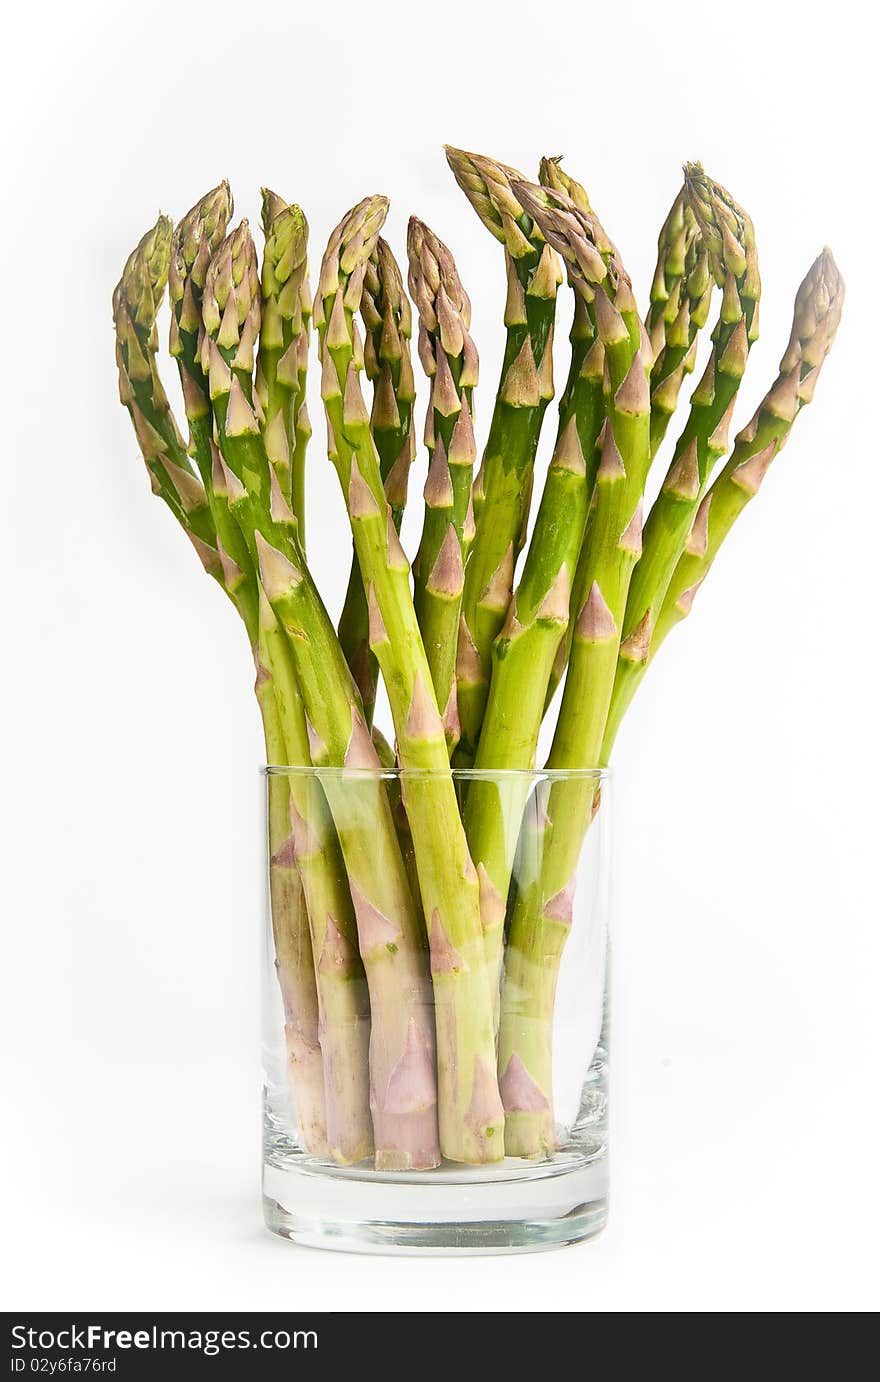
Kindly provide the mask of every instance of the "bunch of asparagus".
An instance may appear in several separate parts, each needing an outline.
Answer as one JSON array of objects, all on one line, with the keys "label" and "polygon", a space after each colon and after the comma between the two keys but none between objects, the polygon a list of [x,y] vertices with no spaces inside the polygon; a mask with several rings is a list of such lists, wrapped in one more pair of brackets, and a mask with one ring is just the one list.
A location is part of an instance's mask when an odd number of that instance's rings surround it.
[{"label": "bunch of asparagus", "polygon": [[[590,770],[607,764],[625,709],[667,634],[687,613],[722,544],[810,399],[840,318],[844,284],[826,248],[800,286],[780,372],[749,423],[729,442],[737,396],[757,329],[760,282],[752,220],[724,188],[693,163],[661,229],[647,315],[641,317],[626,268],[580,185],[553,158],[542,161],[537,184],[503,163],[450,148],[446,155],[458,184],[503,251],[507,278],[504,361],[479,468],[474,423],[479,357],[470,333],[470,302],[448,247],[419,219],[409,221],[407,286],[418,317],[417,356],[428,382],[423,529],[412,570],[398,536],[416,454],[413,314],[402,271],[381,232],[388,200],[369,196],[344,216],[328,240],[313,300],[307,269],[308,228],[302,209],[264,190],[262,264],[246,221],[229,231],[233,202],[226,182],[204,196],[176,226],[162,215],[130,255],[112,299],[121,400],[130,414],[154,492],[161,497],[240,616],[256,662],[256,689],[269,764],[342,769],[342,773],[269,774],[270,900],[290,1073],[304,1148],[345,1165],[373,1157],[383,1171],[552,1155],[556,1148],[551,1041],[556,977],[572,918],[572,878],[599,799],[595,776],[555,779],[539,810],[477,773],[459,796],[450,768],[531,769],[553,691],[563,684],[548,767]],[[338,629],[325,608],[306,561],[305,462],[310,433],[305,381],[315,335],[328,449],[347,505],[355,556]],[[553,337],[558,291],[566,278],[574,300],[568,372],[560,395],[554,450],[528,538],[536,450],[553,388]],[[711,346],[655,501],[644,514],[646,477],[668,429],[713,310]],[[159,377],[157,317],[168,284],[171,354],[178,363],[188,434],[184,440]],[[384,680],[394,722],[394,750],[372,724],[378,676]],[[517,850],[518,833],[529,831],[533,847]]]}]

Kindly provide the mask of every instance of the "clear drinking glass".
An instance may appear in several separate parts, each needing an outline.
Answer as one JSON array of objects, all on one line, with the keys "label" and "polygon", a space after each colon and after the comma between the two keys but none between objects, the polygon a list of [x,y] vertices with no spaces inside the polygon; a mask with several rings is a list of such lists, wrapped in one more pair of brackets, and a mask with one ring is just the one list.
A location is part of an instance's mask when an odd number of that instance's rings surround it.
[{"label": "clear drinking glass", "polygon": [[[266,1224],[276,1233],[308,1245],[362,1252],[493,1252],[538,1250],[582,1240],[602,1230],[607,1216],[609,807],[606,772],[456,770],[451,773],[271,768],[265,769],[269,850],[267,923],[264,946],[263,1053],[264,1089],[263,1186]],[[458,869],[462,827],[476,868]]]}]

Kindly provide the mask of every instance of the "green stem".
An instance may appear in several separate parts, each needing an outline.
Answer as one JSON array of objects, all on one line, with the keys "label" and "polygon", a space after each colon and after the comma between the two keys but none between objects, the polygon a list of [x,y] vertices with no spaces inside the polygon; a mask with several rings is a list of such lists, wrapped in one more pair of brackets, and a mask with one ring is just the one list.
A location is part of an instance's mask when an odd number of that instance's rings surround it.
[{"label": "green stem", "polygon": [[[371,1151],[368,1068],[365,1056],[368,1025],[363,969],[358,958],[355,919],[337,846],[322,795],[307,774],[291,773],[288,780],[289,819],[286,837],[272,855],[276,865],[296,864],[306,901],[320,1012],[328,1139],[333,1158],[344,1163],[360,1160]],[[256,340],[259,308],[254,249],[245,225],[226,240],[209,266],[202,311],[210,344],[208,378],[219,446],[213,489],[219,499],[225,500],[245,542],[251,569],[259,570],[257,534],[285,545],[303,562],[296,521],[285,500],[263,444],[253,407],[248,350]],[[287,765],[310,765],[310,746],[302,697],[287,643],[266,600],[260,605],[259,642],[261,666],[270,672],[279,704]],[[233,307],[240,318],[237,337],[230,324]]]},{"label": "green stem", "polygon": [[371,1009],[370,1072],[377,1169],[425,1169],[439,1162],[433,1034],[422,932],[400,852],[389,802],[380,775],[380,764],[363,717],[359,697],[332,627],[308,574],[260,534],[256,539],[260,556],[261,584],[288,639],[304,701],[313,762],[330,770],[320,778],[338,836],[357,922],[359,947],[367,977]]},{"label": "green stem", "polygon": [[163,297],[170,263],[172,222],[161,215],[155,226],[146,233],[128,259],[112,296],[120,399],[129,412],[154,492],[164,500],[189,536],[209,574],[222,581],[216,545],[216,535],[202,483],[194,473],[158,373],[155,359],[158,346],[156,316]]},{"label": "green stem", "polygon": [[266,239],[261,279],[262,305],[256,391],[262,410],[261,428],[266,449],[288,503],[297,519],[301,542],[305,547],[305,457],[311,431],[305,399],[311,307],[307,260],[308,226],[300,206],[285,203],[268,189],[263,189],[263,226]]},{"label": "green stem", "polygon": [[[563,255],[571,281],[591,295],[605,362],[605,423],[591,511],[582,554],[589,592],[576,620],[568,674],[548,768],[593,769],[597,764],[614,675],[619,637],[631,575],[640,551],[642,495],[650,457],[649,351],[626,273],[613,254],[607,266],[594,247],[591,219],[570,200],[516,184],[517,195]],[[553,1149],[552,1011],[558,965],[571,917],[571,896],[577,860],[596,799],[594,778],[555,781],[535,827],[535,846],[524,853],[541,864],[534,878],[518,879],[515,903],[510,921],[499,1034],[499,1070],[508,1123],[505,1148],[511,1155],[542,1156]]]},{"label": "green stem", "polygon": [[[776,379],[747,427],[738,435],[731,456],[706,493],[695,518],[687,546],[677,562],[653,631],[649,656],[651,662],[670,631],[689,614],[696,595],[737,518],[758,491],[769,466],[787,441],[798,414],[812,399],[820,371],[833,341],[842,309],[844,286],[830,251],[824,250],[811,267],[797,293],[791,337]],[[603,756],[610,755],[623,711],[619,701],[607,726]]]},{"label": "green stem", "polygon": [[260,645],[261,671],[271,666],[282,723],[293,746],[285,761],[295,764],[293,770],[269,773],[270,808],[273,796],[280,798],[282,812],[279,830],[271,841],[270,879],[277,876],[283,887],[296,876],[303,899],[309,946],[300,940],[303,967],[307,957],[316,994],[326,1113],[326,1134],[330,1154],[338,1164],[354,1164],[373,1152],[369,1081],[370,1008],[364,969],[358,950],[357,926],[345,866],[324,793],[310,772],[295,769],[310,766],[307,725],[289,645],[268,603],[263,596]]},{"label": "green stem", "polygon": [[[555,660],[564,643],[569,614],[572,581],[581,548],[598,460],[596,441],[604,416],[602,389],[604,351],[585,299],[578,295],[572,335],[572,355],[568,381],[560,405],[557,439],[522,575],[505,624],[494,643],[492,680],[475,766],[487,769],[526,769],[534,766],[537,742]],[[520,779],[494,781],[487,776],[470,784],[464,818],[470,849],[488,899],[503,916],[527,790]],[[503,932],[499,925],[486,933],[487,957],[495,975],[496,1023],[499,1011]]]},{"label": "green stem", "polygon": [[600,805],[599,778],[589,775],[539,784],[534,802],[526,814],[518,846],[514,896],[506,951],[499,1042],[500,1085],[505,1108],[505,1149],[509,1155],[539,1158],[550,1157],[557,1148],[553,1096],[553,1022],[559,966],[572,923],[575,878],[586,833]]},{"label": "green stem", "polygon": [[[296,863],[285,848],[290,831],[288,782],[285,776],[273,774],[267,778],[270,905],[275,951],[275,966],[283,1004],[288,1075],[304,1149],[312,1155],[325,1156],[329,1150],[325,1097],[324,1066],[319,1037],[319,1006],[305,896]],[[256,693],[263,721],[267,758],[270,763],[282,762],[286,750],[272,675],[262,665],[258,666]]]},{"label": "green stem", "polygon": [[709,266],[708,251],[700,233],[697,220],[689,204],[686,186],[678,194],[658,237],[658,255],[651,291],[651,300],[646,325],[654,356],[651,374],[651,457],[655,456],[663,440],[675,409],[684,379],[694,368],[697,334],[707,321],[713,286]]},{"label": "green stem", "polygon": [[504,246],[508,287],[505,321],[507,332],[501,379],[482,464],[474,489],[475,535],[465,571],[457,672],[460,737],[454,760],[460,767],[474,763],[489,691],[492,645],[504,622],[511,597],[516,560],[525,540],[537,446],[547,402],[553,397],[552,347],[557,287],[561,279],[557,259],[511,187],[522,175],[492,160],[447,147],[447,157],[457,180],[485,225]]},{"label": "green stem", "polygon": [[[374,388],[370,425],[380,465],[380,471],[395,528],[399,534],[407,495],[408,476],[415,449],[412,418],[415,390],[409,342],[412,332],[411,310],[403,286],[402,275],[389,245],[380,237],[366,266],[360,309],[365,328],[364,359],[366,373]],[[357,556],[353,551],[350,575],[338,628],[340,641],[360,692],[367,723],[372,724],[376,696],[377,662],[369,647],[369,613]]]},{"label": "green stem", "polygon": [[632,580],[624,621],[612,702],[609,713],[609,746],[643,675],[650,653],[653,628],[677,563],[689,539],[703,494],[717,460],[726,453],[731,419],[752,342],[757,336],[757,310],[760,288],[753,228],[748,216],[721,186],[708,179],[697,164],[686,169],[686,193],[704,239],[715,279],[723,289],[721,309],[713,334],[713,347],[703,376],[692,396],[689,416],[675,448],[669,469],[645,526],[643,552]]},{"label": "green stem", "polygon": [[472,477],[476,448],[473,430],[473,391],[478,379],[478,356],[469,333],[470,303],[449,250],[425,224],[412,217],[409,224],[409,285],[420,314],[419,355],[432,384],[426,422],[426,444],[431,458],[424,490],[425,514],[422,536],[414,571],[415,581],[414,602],[438,706],[442,707],[447,746],[452,752],[459,737],[456,676],[456,647],[465,570],[473,534]]},{"label": "green stem", "polygon": [[387,210],[385,199],[372,197],[353,209],[332,235],[323,261],[316,314],[322,353],[322,392],[328,424],[329,449],[348,507],[357,555],[370,609],[370,643],[381,668],[393,713],[399,760],[404,773],[405,804],[415,850],[423,908],[429,931],[437,1036],[441,1149],[449,1159],[479,1163],[501,1158],[503,1120],[494,1067],[495,1052],[491,1002],[483,951],[478,881],[469,856],[450,770],[445,738],[409,586],[409,568],[398,539],[382,485],[380,468],[359,383],[360,360],[352,320],[358,305],[355,271],[368,257]]}]

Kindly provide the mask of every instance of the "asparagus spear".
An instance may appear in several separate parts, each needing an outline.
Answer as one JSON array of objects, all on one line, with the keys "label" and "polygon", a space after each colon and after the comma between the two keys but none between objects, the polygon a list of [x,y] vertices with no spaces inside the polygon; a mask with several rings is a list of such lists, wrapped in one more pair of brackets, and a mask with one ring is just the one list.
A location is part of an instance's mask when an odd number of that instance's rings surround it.
[{"label": "asparagus spear", "polygon": [[707,247],[688,199],[687,188],[683,187],[675,199],[658,237],[658,257],[651,289],[651,300],[646,322],[654,356],[651,374],[651,456],[656,455],[676,407],[685,376],[694,370],[697,335],[708,319],[713,287]]},{"label": "asparagus spear", "polygon": [[370,422],[386,493],[395,526],[399,530],[406,502],[410,467],[414,458],[415,443],[412,413],[415,396],[415,384],[411,358],[412,312],[404,286],[402,271],[388,242],[380,236],[366,266],[359,312],[366,332],[364,343],[365,372],[374,387]]},{"label": "asparagus spear", "polygon": [[[589,197],[584,186],[561,167],[562,155],[552,157],[546,157],[541,160],[539,172],[539,182],[544,188],[567,196],[582,212],[593,215]],[[544,711],[548,708],[567,666],[573,634],[573,622],[570,617],[558,646],[546,693]],[[575,612],[581,607],[586,592],[580,589],[579,580],[583,573],[580,564],[576,562],[571,586],[570,613]],[[575,291],[575,310],[571,336],[572,342],[578,331],[580,322],[589,311],[588,304],[582,294]],[[585,333],[593,339],[596,335],[595,320],[588,320]],[[604,362],[596,360],[600,370],[599,375],[595,382],[601,396],[601,368]],[[593,478],[589,482],[590,493],[595,477],[595,465],[593,465]],[[608,241],[608,248],[613,248]],[[594,454],[593,461],[598,459]]]},{"label": "asparagus spear", "polygon": [[[381,765],[366,726],[358,694],[329,618],[313,585],[296,539],[295,524],[276,489],[272,513],[256,512],[243,486],[234,503],[244,509],[251,505],[253,533],[262,586],[287,640],[304,704],[312,763],[333,769],[322,781],[345,863],[332,863],[331,878],[349,890],[357,929],[357,944],[366,970],[372,1018],[370,1041],[370,1100],[375,1138],[377,1170],[425,1169],[439,1163],[433,1033],[418,913],[412,898],[387,796],[375,774]],[[327,932],[319,949],[330,975],[341,963],[352,963],[353,939],[343,925],[347,912],[339,901],[326,912]],[[310,857],[320,861],[327,847],[316,838]],[[315,818],[315,803],[302,817],[310,829]]]},{"label": "asparagus spear", "polygon": [[[365,371],[374,386],[370,424],[379,459],[380,471],[396,531],[399,533],[406,501],[409,471],[415,448],[412,418],[415,390],[409,343],[412,332],[411,309],[404,290],[401,272],[390,246],[380,236],[366,264],[360,308],[365,329],[364,352]],[[369,645],[369,620],[367,602],[355,553],[339,627],[340,641],[358,686],[368,724],[372,722],[376,691],[377,663]]]},{"label": "asparagus spear", "polygon": [[542,187],[563,194],[582,211],[590,215],[593,211],[586,188],[561,167],[562,155],[541,158],[539,170],[539,181]]},{"label": "asparagus spear", "polygon": [[[156,456],[154,436],[162,436],[177,458],[170,473],[185,494],[190,490],[180,438],[155,369],[155,321],[167,277],[172,277],[173,322],[179,322],[178,303],[200,300],[211,241],[222,213],[224,185],[202,200],[183,222],[172,243],[169,221],[159,239],[151,231],[130,258],[114,297],[121,393],[136,420],[136,431],[149,464]],[[296,872],[271,864],[270,882],[278,974],[284,1005],[289,1074],[305,1148],[316,1155],[327,1151],[323,1066],[318,1038],[318,1006],[303,892]],[[189,529],[186,510],[159,484],[159,490],[194,543],[207,569],[219,582],[242,617],[258,666],[256,693],[262,717],[268,759],[282,762],[285,755],[284,739],[273,679],[259,662],[257,610],[240,568],[231,561],[212,527],[215,545],[210,547]],[[270,851],[274,860],[287,834],[285,784],[270,785],[269,820]],[[198,370],[184,376],[184,396],[191,423],[191,445],[196,454],[205,435],[198,427],[204,410]],[[127,371],[130,358],[139,377],[138,395],[160,427],[144,428]],[[215,501],[209,472],[205,503],[225,534],[223,501]],[[192,367],[195,334],[188,331],[187,318],[176,342],[185,342],[186,362]],[[135,331],[126,307],[133,304],[144,351],[142,355],[129,349]],[[145,358],[152,364],[149,379],[140,361]]]},{"label": "asparagus spear", "polygon": [[[255,658],[257,654],[259,623],[257,580],[242,534],[229,511],[225,496],[216,494],[212,411],[208,379],[200,361],[201,310],[209,261],[223,241],[233,205],[229,186],[225,181],[203,196],[176,226],[172,239],[168,280],[171,305],[170,353],[177,361],[189,431],[189,449],[201,477],[217,537],[217,547],[226,586],[244,622]],[[284,782],[269,784],[272,793],[284,792]]]},{"label": "asparagus spear", "polygon": [[[336,636],[306,567],[294,516],[287,506],[259,434],[256,417],[248,399],[247,355],[242,355],[242,342],[250,342],[249,322],[256,300],[253,246],[245,226],[231,237],[212,263],[203,315],[210,347],[215,414],[231,504],[259,570],[262,588],[284,634],[297,675],[289,680],[286,723],[302,724],[312,762],[334,764],[356,773],[357,767],[379,767]],[[337,886],[347,875],[357,928],[357,943],[366,971],[372,1017],[370,1044],[370,1091],[378,1169],[417,1169],[436,1164],[436,1104],[431,1063],[433,1036],[424,992],[425,974],[416,917],[382,784],[368,776],[360,791],[337,777],[324,786],[346,865],[330,868]],[[319,994],[324,976],[320,956],[328,954],[328,976],[339,962],[354,967],[355,938],[340,898],[334,910],[321,915],[325,933],[312,942],[318,961]],[[336,1037],[357,1037],[359,1030],[355,1013]],[[307,803],[299,816],[311,826],[314,803]],[[319,861],[323,849],[314,848],[309,857]]]},{"label": "asparagus spear", "polygon": [[[303,746],[284,726],[283,680],[275,675],[260,603],[255,570],[244,537],[229,508],[224,478],[217,461],[208,377],[200,361],[202,302],[210,259],[222,243],[232,211],[232,197],[225,181],[200,199],[174,230],[169,277],[172,317],[169,352],[177,358],[190,432],[190,448],[202,477],[218,537],[218,548],[226,585],[244,621],[257,666],[256,691],[263,721],[268,762],[278,764],[301,761]],[[281,772],[268,777],[269,863],[270,899],[277,969],[285,1013],[285,1034],[292,1088],[306,1148],[314,1153],[331,1153],[336,1160],[360,1159],[371,1147],[368,1121],[365,1136],[351,1131],[364,1118],[357,1113],[358,1095],[324,1090],[344,1063],[338,1053],[333,1068],[324,1066],[318,1034],[319,1001],[314,970],[309,913],[307,865],[297,867],[292,848],[291,802],[288,777]],[[324,1038],[329,1053],[333,1036]],[[359,1061],[363,1068],[363,1041]]]},{"label": "asparagus spear", "polygon": [[127,260],[112,300],[120,399],[129,412],[148,471],[153,491],[162,498],[188,534],[207,571],[223,584],[216,543],[216,535],[203,485],[193,471],[159,376],[155,358],[158,347],[156,319],[168,278],[172,224],[170,218],[160,215],[154,227],[146,233]]},{"label": "asparagus spear", "polygon": [[[208,267],[213,256],[224,240],[233,209],[233,199],[228,183],[224,181],[201,197],[176,226],[172,237],[168,279],[171,319],[169,335],[169,353],[177,360],[188,420],[208,418],[207,428],[198,430],[192,439],[194,452],[201,444],[204,431],[210,436],[210,406],[206,407],[207,381],[199,359],[202,302]],[[211,470],[205,467],[209,479]]]},{"label": "asparagus spear", "polygon": [[[290,825],[287,838],[272,854],[276,864],[291,859],[298,865],[307,905],[320,1012],[328,1138],[334,1159],[344,1162],[359,1161],[371,1151],[368,1074],[365,1061],[366,999],[363,971],[358,959],[355,921],[341,860],[321,796],[308,776],[294,773],[280,778],[289,788]],[[251,373],[260,323],[260,290],[255,248],[245,221],[220,246],[209,266],[202,305],[201,361],[207,372],[219,447],[214,456],[214,491],[225,498],[245,540],[252,567],[259,569],[257,533],[282,544],[304,564],[295,519],[284,498],[260,433]],[[307,721],[289,647],[276,628],[276,617],[265,598],[260,605],[260,649],[265,667],[270,667],[281,711],[287,759],[294,765],[311,763]]]},{"label": "asparagus spear", "polygon": [[[651,373],[651,458],[657,453],[675,408],[685,376],[694,370],[698,333],[707,320],[713,286],[708,263],[708,252],[683,188],[677,196],[658,237],[658,258],[652,282],[651,301],[646,321],[653,357]],[[568,192],[580,207],[589,211],[589,202],[583,188],[561,170],[558,160],[543,160],[541,181],[547,186]],[[575,625],[571,621],[560,644],[550,682],[545,709],[550,703],[567,665]],[[571,609],[580,610],[587,595],[585,565],[579,563],[573,580]]]},{"label": "asparagus spear", "polygon": [[358,947],[367,973],[372,1021],[370,1045],[370,1083],[377,1170],[426,1169],[439,1163],[434,1038],[423,942],[387,795],[376,774],[381,766],[367,728],[359,698],[337,638],[298,553],[291,558],[258,530],[256,540],[260,556],[261,582],[290,644],[307,712],[313,762],[330,770],[321,779],[338,834],[357,922]]},{"label": "asparagus spear", "polygon": [[[270,882],[274,930],[276,893],[281,888],[280,908],[286,900],[283,890],[298,878],[307,920],[308,957],[317,997],[328,1151],[340,1165],[359,1163],[373,1151],[369,1074],[370,1008],[364,969],[358,950],[357,927],[342,854],[325,795],[309,773],[269,771],[269,804],[280,812],[279,828],[270,839]],[[273,667],[272,679],[283,725],[301,723],[303,716],[300,693],[289,642],[261,588],[260,648],[261,668]],[[305,938],[299,942],[305,962]],[[279,969],[283,993],[287,987]]]},{"label": "asparagus spear", "polygon": [[[568,626],[572,581],[579,557],[598,460],[596,442],[605,414],[603,400],[604,348],[597,325],[594,303],[596,290],[614,271],[613,247],[593,214],[583,211],[583,274],[572,278],[576,304],[571,337],[572,351],[568,380],[560,402],[557,438],[522,575],[505,623],[492,648],[493,669],[487,706],[475,766],[489,770],[532,768],[552,670]],[[470,784],[464,813],[470,849],[486,890],[491,890],[503,915],[524,801],[522,782],[498,782],[486,777]],[[574,207],[587,204],[586,193],[554,163],[541,166],[547,179],[559,185],[564,181],[578,196],[577,203],[560,191],[557,202]],[[501,926],[486,934],[495,974],[500,975],[502,932]]]},{"label": "asparagus spear", "polygon": [[169,296],[172,310],[169,343],[170,354],[177,360],[187,417],[190,424],[192,448],[206,486],[210,484],[210,450],[207,444],[211,434],[211,412],[207,397],[207,380],[198,358],[202,300],[209,262],[224,238],[234,208],[229,184],[224,181],[200,198],[175,227],[172,239],[168,278]]},{"label": "asparagus spear", "polygon": [[561,279],[557,258],[512,190],[511,180],[522,177],[515,170],[484,157],[447,146],[447,158],[458,183],[482,221],[504,246],[508,288],[505,321],[507,332],[502,375],[480,472],[474,487],[476,531],[465,575],[459,643],[458,696],[461,736],[454,761],[464,767],[474,760],[489,688],[492,644],[504,621],[510,601],[516,558],[524,542],[530,502],[534,462],[544,411],[553,394],[552,345],[557,287]]},{"label": "asparagus spear", "polygon": [[429,931],[437,1032],[440,1137],[443,1154],[451,1159],[479,1163],[502,1157],[503,1114],[497,1087],[491,998],[484,959],[477,876],[470,859],[451,776],[442,723],[409,587],[409,570],[383,489],[379,462],[360,385],[363,354],[355,322],[366,266],[387,211],[386,198],[366,198],[346,216],[332,234],[323,260],[315,308],[322,362],[322,393],[327,418],[329,453],[337,471],[348,508],[359,564],[371,614],[370,643],[381,668],[391,704],[401,767],[409,773],[405,783],[405,803],[415,851],[424,913]]},{"label": "asparagus spear", "polygon": [[[802,408],[812,400],[820,371],[832,345],[841,316],[845,287],[830,250],[825,248],[816,260],[797,291],[790,342],[780,363],[779,374],[748,425],[738,434],[731,456],[710,487],[698,511],[687,546],[678,561],[654,630],[650,653],[652,659],[671,629],[690,612],[693,601],[733,523],[757,492],[770,465],[784,445]],[[610,736],[605,751],[610,752]]]},{"label": "asparagus spear", "polygon": [[[613,683],[619,637],[631,575],[640,550],[642,495],[650,457],[650,346],[638,316],[629,280],[617,256],[612,255],[605,277],[598,282],[591,219],[564,195],[516,184],[517,197],[563,257],[570,280],[594,296],[595,321],[604,352],[605,421],[593,503],[582,554],[589,594],[577,617],[568,675],[548,767],[587,770],[597,763]],[[552,1017],[558,966],[571,918],[571,888],[581,844],[596,804],[595,780],[586,778],[554,782],[534,819],[531,845],[523,850],[509,932],[499,1038],[499,1066],[506,1117],[506,1148],[509,1154],[531,1156],[548,1154],[555,1146],[552,1094]]]},{"label": "asparagus spear", "polygon": [[307,260],[308,224],[300,206],[286,203],[269,189],[262,189],[262,212],[265,246],[261,275],[262,305],[256,387],[263,414],[262,427],[264,443],[279,480],[280,486],[297,519],[301,543],[305,546],[305,456],[311,429],[305,397],[311,305]]},{"label": "asparagus spear", "polygon": [[419,354],[431,383],[425,431],[430,460],[424,492],[425,512],[423,532],[415,567],[415,605],[438,705],[444,708],[444,727],[450,752],[455,747],[459,732],[455,671],[456,645],[465,567],[473,534],[472,475],[476,452],[473,428],[473,392],[478,376],[478,356],[470,336],[470,303],[449,250],[424,223],[412,216],[408,233],[409,286],[420,315]]},{"label": "asparagus spear", "polygon": [[[313,1155],[327,1155],[338,1138],[331,1139],[333,1112],[337,1102],[330,1098],[330,1129],[328,1125],[324,1062],[319,1038],[320,1016],[306,895],[291,844],[290,794],[285,774],[270,774],[267,782],[270,908],[275,954],[275,967],[282,998],[288,1075],[304,1148]],[[283,762],[286,750],[276,682],[268,668],[268,653],[264,645],[265,662],[258,656],[256,693],[263,720],[268,763]]]},{"label": "asparagus spear", "polygon": [[717,460],[727,451],[731,417],[751,344],[757,335],[757,312],[760,284],[752,221],[724,188],[707,177],[699,164],[686,166],[686,195],[707,247],[714,279],[724,289],[720,313],[713,335],[713,348],[703,376],[692,396],[690,414],[676,446],[664,483],[646,522],[643,552],[633,578],[625,615],[610,718],[612,726],[617,726],[633,695],[650,650],[651,632],[675,566],[684,548],[704,487]]}]

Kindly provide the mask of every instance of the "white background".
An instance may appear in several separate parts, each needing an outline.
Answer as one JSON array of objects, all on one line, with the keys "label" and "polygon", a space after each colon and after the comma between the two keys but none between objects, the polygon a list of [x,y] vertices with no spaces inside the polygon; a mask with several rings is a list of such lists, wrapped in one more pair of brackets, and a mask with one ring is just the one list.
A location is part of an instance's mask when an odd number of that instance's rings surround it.
[{"label": "white background", "polygon": [[[8,1308],[331,1308],[357,1310],[832,1311],[876,1308],[878,1189],[877,627],[877,198],[870,153],[877,127],[875,51],[854,4],[656,5],[393,4],[124,5],[86,1],[15,8],[4,20],[2,281],[3,823],[4,1305]],[[761,334],[742,394],[742,423],[776,369],[797,283],[824,242],[832,244],[850,289],[842,330],[814,403],[633,707],[617,755],[614,1204],[609,1230],[592,1245],[540,1257],[455,1261],[342,1258],[293,1248],[264,1234],[258,1200],[259,731],[248,652],[234,617],[149,489],[127,418],[117,402],[109,297],[125,256],[160,208],[178,216],[224,174],[256,225],[261,182],[304,204],[312,226],[313,262],[340,213],[368,191],[392,196],[389,236],[401,254],[406,216],[415,209],[451,244],[472,297],[484,377],[480,421],[489,416],[501,340],[502,255],[454,185],[441,153],[447,140],[535,171],[539,155],[563,151],[620,248],[645,303],[658,227],[677,188],[681,161],[698,156],[749,207],[757,226],[765,286]],[[339,609],[350,552],[317,409],[310,473],[314,567],[332,610]]]}]

